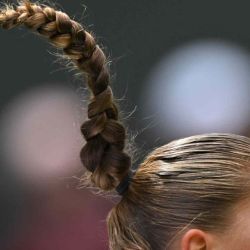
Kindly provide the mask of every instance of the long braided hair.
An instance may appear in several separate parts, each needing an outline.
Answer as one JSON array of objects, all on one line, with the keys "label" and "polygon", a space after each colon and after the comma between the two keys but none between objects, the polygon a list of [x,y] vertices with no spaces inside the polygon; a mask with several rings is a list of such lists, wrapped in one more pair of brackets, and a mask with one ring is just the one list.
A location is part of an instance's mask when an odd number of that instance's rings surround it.
[{"label": "long braided hair", "polygon": [[[224,232],[229,226],[228,222],[233,206],[239,201],[249,196],[250,184],[249,177],[250,155],[250,139],[244,136],[222,133],[210,133],[212,134],[197,135],[173,141],[153,151],[137,169],[119,203],[114,206],[107,219],[109,234],[109,245],[112,250],[171,250],[173,241],[190,228],[198,228],[202,230],[214,232]],[[55,46],[63,50],[64,54],[86,75],[91,98],[88,108],[88,119],[81,127],[81,131],[87,142],[81,151],[81,157],[83,164],[90,172],[90,179],[96,187],[105,190],[111,190],[120,186],[130,176],[131,168],[131,160],[129,155],[124,152],[126,137],[125,128],[119,121],[118,107],[115,103],[110,85],[110,75],[106,57],[101,49],[96,43],[92,34],[88,32],[78,23],[70,18],[64,13],[47,6],[23,1],[17,6],[7,6],[0,11],[0,26],[5,29],[10,29],[23,24],[30,29],[48,39]]]},{"label": "long braided hair", "polygon": [[11,29],[18,26],[23,25],[40,35],[48,39],[56,47],[63,50],[64,54],[78,67],[78,69],[86,74],[88,86],[91,93],[91,99],[88,108],[88,119],[81,127],[81,131],[87,142],[81,151],[81,159],[85,167],[92,173],[91,178],[92,182],[98,187],[104,190],[110,190],[116,187],[129,171],[131,163],[130,157],[124,151],[126,135],[124,126],[119,122],[119,118],[117,106],[114,101],[113,94],[110,85],[110,72],[106,57],[102,50],[96,43],[94,36],[85,30],[82,25],[72,19],[66,14],[60,11],[57,11],[50,7],[31,3],[28,1],[23,1],[17,6],[8,6],[0,12],[0,25],[5,29]]}]

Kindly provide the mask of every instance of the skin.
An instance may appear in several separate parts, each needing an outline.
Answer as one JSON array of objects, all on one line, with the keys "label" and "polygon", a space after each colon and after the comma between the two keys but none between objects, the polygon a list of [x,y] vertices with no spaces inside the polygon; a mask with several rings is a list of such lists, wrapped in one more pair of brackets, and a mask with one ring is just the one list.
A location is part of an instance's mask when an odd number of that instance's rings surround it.
[{"label": "skin", "polygon": [[217,233],[206,232],[198,229],[191,229],[185,232],[185,234],[174,244],[173,249],[176,250],[250,250],[250,199],[239,202],[233,209],[230,217],[230,221],[231,226],[224,231],[219,234]]},{"label": "skin", "polygon": [[237,250],[249,250],[250,248],[250,199],[247,199],[237,204],[232,213],[232,225],[223,236],[223,237],[220,241],[220,245],[224,246],[222,247],[225,247],[220,249]]}]

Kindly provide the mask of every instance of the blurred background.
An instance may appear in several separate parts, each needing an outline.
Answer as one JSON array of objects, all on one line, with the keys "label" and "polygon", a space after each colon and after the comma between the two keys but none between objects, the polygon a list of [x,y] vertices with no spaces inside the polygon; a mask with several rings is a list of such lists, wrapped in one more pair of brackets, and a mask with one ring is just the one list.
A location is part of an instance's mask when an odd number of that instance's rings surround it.
[{"label": "blurred background", "polygon": [[[175,139],[196,134],[211,132],[226,132],[250,136],[250,62],[249,1],[228,1],[138,0],[114,1],[86,0],[82,1],[50,0],[51,4],[56,6],[84,24],[87,29],[94,31],[99,43],[103,45],[112,62],[113,89],[122,109],[125,123],[128,128],[131,141],[135,140],[137,150],[134,167],[154,148]],[[78,153],[85,143],[79,131],[79,127],[86,118],[86,104],[87,98],[84,84],[55,57],[55,51],[45,41],[23,29],[7,31],[0,30],[1,79],[0,118],[0,248],[8,250],[69,250],[74,249],[95,250],[108,249],[105,218],[116,200],[93,195],[88,189],[78,189],[76,176],[82,169]]]}]

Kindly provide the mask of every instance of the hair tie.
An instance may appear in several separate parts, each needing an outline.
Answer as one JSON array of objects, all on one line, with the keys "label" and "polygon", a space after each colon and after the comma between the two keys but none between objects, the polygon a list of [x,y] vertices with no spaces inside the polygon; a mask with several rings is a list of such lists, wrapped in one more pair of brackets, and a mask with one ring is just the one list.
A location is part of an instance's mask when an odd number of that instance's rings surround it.
[{"label": "hair tie", "polygon": [[131,170],[130,170],[123,180],[120,183],[116,188],[117,193],[122,196],[123,196],[126,191],[127,191],[132,180],[133,176],[136,173],[134,172]]}]

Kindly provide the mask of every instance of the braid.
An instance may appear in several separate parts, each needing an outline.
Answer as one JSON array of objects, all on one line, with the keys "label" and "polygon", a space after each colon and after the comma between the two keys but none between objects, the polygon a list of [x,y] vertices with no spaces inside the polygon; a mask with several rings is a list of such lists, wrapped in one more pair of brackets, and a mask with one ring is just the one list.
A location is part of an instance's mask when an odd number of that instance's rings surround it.
[{"label": "braid", "polygon": [[110,82],[110,74],[106,57],[101,49],[97,44],[93,36],[83,28],[80,24],[73,20],[66,14],[60,11],[57,11],[50,7],[31,3],[28,1],[23,1],[18,6],[6,7],[0,11],[0,26],[5,29],[10,29],[23,24],[28,28],[46,38],[56,47],[63,50],[65,54],[78,68],[86,74],[88,86],[91,93],[91,99],[88,108],[88,119],[81,127],[81,131],[87,142],[82,149],[80,154],[83,165],[91,172],[91,181],[98,187],[105,190],[110,190],[115,188],[128,173],[131,165],[131,159],[124,151],[126,137],[125,128],[118,120],[118,109],[114,101],[113,94],[109,84]]}]

